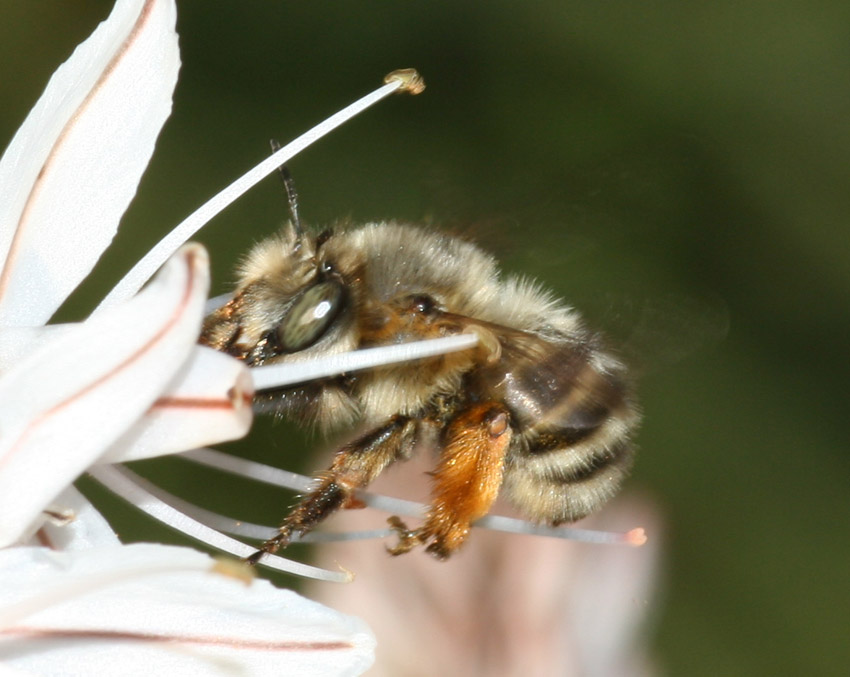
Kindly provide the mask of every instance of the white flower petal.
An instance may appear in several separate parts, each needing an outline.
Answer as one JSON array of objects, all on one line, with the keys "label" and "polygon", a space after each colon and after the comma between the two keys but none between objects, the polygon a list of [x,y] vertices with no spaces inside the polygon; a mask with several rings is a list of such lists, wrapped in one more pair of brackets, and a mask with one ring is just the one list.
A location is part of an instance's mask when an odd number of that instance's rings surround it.
[{"label": "white flower petal", "polygon": [[101,457],[100,462],[122,462],[197,448],[212,443],[240,438],[246,434],[252,422],[252,406],[253,386],[249,372],[243,363],[223,353],[198,345],[174,384],[162,394],[144,416]]},{"label": "white flower petal", "polygon": [[23,359],[49,341],[54,340],[62,332],[68,331],[76,325],[73,324],[59,324],[35,327],[3,327],[0,333],[0,374],[2,374]]},{"label": "white flower petal", "polygon": [[364,623],[305,599],[292,592],[276,589],[264,579],[246,584],[240,580],[211,572],[216,563],[206,555],[184,548],[141,544],[97,549],[70,554],[34,548],[16,548],[0,552],[0,604],[0,662],[43,675],[264,675],[360,675],[371,663],[375,640]]},{"label": "white flower petal", "polygon": [[111,14],[54,74],[45,91],[0,160],[0,263],[0,314],[0,326],[30,326],[44,323],[91,269],[113,237],[153,151],[155,140],[171,109],[171,98],[180,64],[175,25],[176,12],[173,0],[119,0]]},{"label": "white flower petal", "polygon": [[150,407],[185,362],[196,341],[209,282],[208,261],[205,251],[197,245],[189,245],[170,261],[147,288],[131,301],[99,314],[43,346],[0,378],[0,547],[20,538],[47,503],[94,461]]},{"label": "white flower petal", "polygon": [[6,665],[0,665],[0,677],[39,677],[28,671],[18,670],[10,667]]},{"label": "white flower petal", "polygon": [[97,547],[116,546],[120,545],[120,541],[106,520],[83,495],[72,486],[68,486],[54,501],[55,506],[64,511],[71,511],[71,520],[64,524],[54,524],[51,520],[46,521],[39,532],[39,537],[43,545],[47,545],[51,548],[66,551],[82,550]]}]

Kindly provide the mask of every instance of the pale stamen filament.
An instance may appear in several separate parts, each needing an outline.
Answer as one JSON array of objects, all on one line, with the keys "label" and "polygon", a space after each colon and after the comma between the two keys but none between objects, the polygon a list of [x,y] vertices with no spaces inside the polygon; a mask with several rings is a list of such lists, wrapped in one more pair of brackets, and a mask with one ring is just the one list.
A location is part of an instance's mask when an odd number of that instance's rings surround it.
[{"label": "pale stamen filament", "polygon": [[[643,529],[638,528],[625,532],[607,532],[567,527],[551,527],[505,516],[489,515],[475,522],[472,526],[508,533],[536,535],[598,544],[643,545],[646,539]],[[180,454],[180,457],[223,471],[279,487],[301,492],[307,491],[314,485],[314,479],[253,461],[239,458],[210,449],[198,449]],[[367,506],[396,515],[424,519],[429,507],[417,502],[357,490],[356,497]]]},{"label": "pale stamen filament", "polygon": [[[160,500],[143,487],[135,473],[126,468],[119,466],[102,465],[91,469],[90,474],[101,484],[118,496],[155,519],[190,537],[211,547],[243,559],[254,553],[256,549],[210,528]],[[268,556],[263,559],[263,565],[278,570],[304,577],[333,582],[348,582],[353,579],[349,572],[333,572],[274,556]]]},{"label": "pale stamen filament", "polygon": [[[235,536],[263,541],[277,529],[273,526],[256,524],[231,518],[193,504],[166,491],[138,475],[134,475],[133,480],[136,484],[170,506],[213,529]],[[363,531],[339,532],[320,531],[293,535],[292,542],[305,542],[310,543],[378,539],[390,537],[395,533],[391,528]]]},{"label": "pale stamen filament", "polygon": [[416,94],[424,89],[424,84],[416,72],[411,70],[401,70],[388,74],[384,85],[341,110],[275,152],[217,194],[196,210],[148,252],[101,301],[96,311],[113,305],[134,295],[177,249],[213,218],[267,176],[289,161],[299,153],[327,134],[384,98],[398,91]]},{"label": "pale stamen filament", "polygon": [[362,369],[380,367],[389,364],[436,356],[452,352],[470,349],[478,343],[479,339],[478,335],[469,333],[440,338],[364,349],[297,362],[291,362],[255,367],[251,369],[255,390],[272,389],[325,377]]}]

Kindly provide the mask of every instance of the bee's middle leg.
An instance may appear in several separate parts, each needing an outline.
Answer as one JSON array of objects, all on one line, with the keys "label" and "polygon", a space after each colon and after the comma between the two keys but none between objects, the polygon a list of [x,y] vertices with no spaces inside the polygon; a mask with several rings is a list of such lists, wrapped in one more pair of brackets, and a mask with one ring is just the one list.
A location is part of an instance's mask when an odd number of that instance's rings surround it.
[{"label": "bee's middle leg", "polygon": [[248,563],[255,564],[267,553],[273,553],[289,544],[294,535],[307,533],[336,510],[355,504],[354,491],[371,483],[390,463],[409,455],[415,437],[416,420],[402,416],[395,416],[384,425],[343,446],[335,455],[331,467],[317,476],[317,484],[296,506],[279,527],[279,533],[264,543],[259,550],[247,558]]}]

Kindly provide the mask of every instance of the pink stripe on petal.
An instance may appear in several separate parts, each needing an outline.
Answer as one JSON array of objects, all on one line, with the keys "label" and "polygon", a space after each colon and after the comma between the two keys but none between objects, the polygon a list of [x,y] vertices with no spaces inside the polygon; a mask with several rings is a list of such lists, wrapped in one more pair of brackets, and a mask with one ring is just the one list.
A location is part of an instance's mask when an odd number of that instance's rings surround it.
[{"label": "pink stripe on petal", "polygon": [[27,638],[64,640],[69,639],[119,641],[135,641],[157,643],[172,643],[190,646],[217,646],[240,650],[259,650],[268,652],[313,651],[348,651],[354,649],[355,645],[349,642],[331,641],[324,642],[314,641],[252,641],[230,637],[198,636],[174,634],[173,635],[116,631],[93,629],[72,629],[18,626],[0,629],[0,636],[14,636]]}]

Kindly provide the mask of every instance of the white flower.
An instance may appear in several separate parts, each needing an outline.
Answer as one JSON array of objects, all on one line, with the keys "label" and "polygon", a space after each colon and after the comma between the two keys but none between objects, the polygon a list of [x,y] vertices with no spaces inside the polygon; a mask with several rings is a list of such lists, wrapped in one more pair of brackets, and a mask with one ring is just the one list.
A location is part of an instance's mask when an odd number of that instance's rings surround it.
[{"label": "white flower", "polygon": [[[195,244],[182,248],[137,296],[122,295],[77,325],[44,326],[58,307],[88,273],[111,240],[152,153],[159,130],[168,115],[179,66],[174,0],[118,0],[112,14],[57,72],[0,161],[0,548],[0,636],[0,668],[47,674],[358,674],[370,664],[374,639],[362,623],[257,581],[250,586],[214,572],[213,559],[189,549],[150,545],[123,546],[92,507],[69,486],[80,473],[99,464],[169,453],[243,435],[250,424],[251,381],[241,363],[196,345],[208,287],[207,254]],[[61,528],[43,524],[51,504],[73,511],[75,520]],[[23,545],[34,533],[43,545]]]}]

